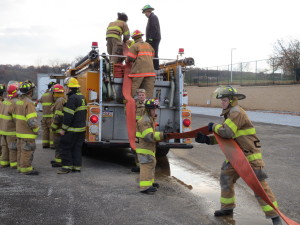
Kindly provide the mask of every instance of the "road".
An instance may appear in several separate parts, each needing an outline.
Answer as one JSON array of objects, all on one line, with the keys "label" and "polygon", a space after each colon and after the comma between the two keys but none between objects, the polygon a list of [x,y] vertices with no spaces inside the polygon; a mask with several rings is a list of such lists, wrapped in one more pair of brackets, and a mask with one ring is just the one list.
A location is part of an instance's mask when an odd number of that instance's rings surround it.
[{"label": "road", "polygon": [[[112,224],[116,225],[137,224],[146,225],[159,224],[192,225],[201,224],[205,225],[216,224],[238,224],[243,225],[258,224],[256,225],[271,224],[270,220],[265,219],[250,189],[240,180],[236,185],[237,207],[233,217],[221,218],[215,218],[213,214],[214,210],[219,208],[219,185],[218,176],[224,156],[217,146],[210,146],[198,144],[192,149],[172,149],[167,157],[158,158],[158,163],[156,172],[157,180],[161,186],[155,195],[146,195],[138,192],[138,174],[129,171],[134,164],[133,154],[127,149],[116,149],[97,151],[92,151],[90,155],[83,158],[83,169],[81,173],[58,175],[55,168],[51,168],[50,163],[54,155],[54,151],[49,149],[41,149],[41,140],[37,140],[38,148],[34,157],[33,165],[40,172],[40,176],[27,176],[19,174],[14,170],[7,168],[0,169],[0,195],[1,205],[0,209],[1,225],[23,224],[33,225],[37,224],[54,225],[105,225]],[[299,223],[300,217],[299,201],[300,191],[300,182],[299,178],[300,166],[298,161],[300,154],[298,144],[300,133],[300,127],[294,127],[259,123],[255,123],[260,138],[263,146],[263,153],[270,185],[277,196],[282,212]],[[193,128],[200,127],[211,121],[216,121],[221,118],[199,115],[193,115]]]}]

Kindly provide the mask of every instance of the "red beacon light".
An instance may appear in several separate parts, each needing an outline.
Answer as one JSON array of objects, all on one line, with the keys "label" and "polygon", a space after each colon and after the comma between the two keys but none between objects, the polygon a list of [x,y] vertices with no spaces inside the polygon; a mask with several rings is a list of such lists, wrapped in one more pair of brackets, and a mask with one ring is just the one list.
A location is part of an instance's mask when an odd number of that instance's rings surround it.
[{"label": "red beacon light", "polygon": [[98,42],[92,42],[92,48],[98,48]]},{"label": "red beacon light", "polygon": [[179,48],[179,50],[178,54],[182,55],[183,53],[184,55],[184,48]]},{"label": "red beacon light", "polygon": [[94,115],[93,114],[90,118],[90,122],[94,124],[98,122],[99,119],[98,116]]}]

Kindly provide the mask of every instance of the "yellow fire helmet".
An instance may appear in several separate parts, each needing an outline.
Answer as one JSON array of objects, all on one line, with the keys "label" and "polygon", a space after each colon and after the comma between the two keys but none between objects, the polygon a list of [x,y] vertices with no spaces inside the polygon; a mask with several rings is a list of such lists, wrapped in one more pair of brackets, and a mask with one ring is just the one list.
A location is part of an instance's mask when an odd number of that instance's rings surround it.
[{"label": "yellow fire helmet", "polygon": [[231,86],[220,86],[214,91],[213,95],[218,99],[224,98],[227,97],[230,99],[232,99],[234,96],[237,100],[241,100],[246,98],[247,97],[243,94],[238,93],[236,89]]},{"label": "yellow fire helmet", "polygon": [[73,77],[72,77],[66,81],[65,85],[70,88],[79,88],[80,86],[77,79]]}]

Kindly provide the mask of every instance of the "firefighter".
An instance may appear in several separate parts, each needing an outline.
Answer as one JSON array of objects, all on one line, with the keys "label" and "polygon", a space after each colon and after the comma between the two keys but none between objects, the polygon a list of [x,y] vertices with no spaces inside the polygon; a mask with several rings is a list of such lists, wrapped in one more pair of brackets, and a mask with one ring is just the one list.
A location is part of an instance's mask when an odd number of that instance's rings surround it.
[{"label": "firefighter", "polygon": [[[136,109],[136,121],[137,121],[141,118],[144,113],[145,109],[145,104],[146,96],[145,89],[137,89],[136,94],[137,92]],[[140,172],[140,166],[138,160],[137,155],[135,151],[133,151],[134,154],[136,167],[134,167],[130,170],[133,172]]]},{"label": "firefighter", "polygon": [[59,145],[61,137],[60,130],[61,132],[63,117],[63,109],[64,105],[66,102],[66,98],[64,93],[65,91],[63,86],[59,84],[55,84],[53,87],[53,97],[55,101],[53,106],[51,110],[52,110],[53,114],[53,120],[51,125],[52,133],[53,131],[55,150],[55,157],[54,161],[51,161],[52,167],[61,167],[61,161],[62,163],[61,156],[61,149]]},{"label": "firefighter", "polygon": [[161,39],[160,25],[159,22],[158,18],[154,13],[153,14],[154,8],[149,5],[145,5],[142,10],[142,13],[148,18],[148,22],[146,28],[146,42],[148,42],[153,48],[155,52],[155,58],[158,58],[153,60],[155,70],[159,70],[159,63],[158,56],[159,46]]},{"label": "firefighter", "polygon": [[63,109],[63,117],[62,130],[59,132],[62,136],[60,142],[60,147],[62,151],[62,168],[56,173],[61,174],[65,174],[71,172],[81,172],[82,160],[81,150],[85,137],[87,108],[86,101],[83,95],[80,93],[79,88],[80,86],[76,78],[70,77],[72,78],[66,78],[65,83],[67,87],[68,94],[68,99]]},{"label": "firefighter", "polygon": [[48,88],[42,96],[39,101],[42,105],[43,110],[43,114],[41,124],[43,130],[42,139],[42,144],[43,148],[50,148],[54,149],[53,136],[53,135],[50,128],[51,126],[53,115],[52,111],[51,113],[51,108],[53,105],[54,101],[53,97],[53,93],[51,89],[55,82],[51,82],[48,84]]},{"label": "firefighter", "polygon": [[39,128],[38,123],[38,118],[34,102],[31,100],[35,86],[32,82],[27,80],[22,83],[19,88],[20,96],[16,102],[15,101],[15,106],[12,112],[14,118],[16,122],[17,151],[17,161],[18,171],[23,174],[28,175],[37,175],[40,173],[34,169],[33,169],[32,165],[33,155],[36,148],[35,140],[37,137]]},{"label": "firefighter", "polygon": [[[2,104],[3,100],[4,102],[4,97],[3,97],[5,90],[5,85],[4,84],[0,84],[0,111],[3,105]],[[1,130],[0,133],[0,157],[2,153],[2,151],[1,148],[2,150],[1,143]]]},{"label": "firefighter", "polygon": [[[107,46],[107,51],[109,55],[123,55],[123,43],[127,43],[126,42],[128,39],[129,41],[130,33],[128,26],[126,22],[128,21],[128,16],[124,13],[118,13],[118,18],[116,21],[112,22],[108,25],[106,34]],[[114,63],[121,63],[123,62],[123,58],[119,57],[111,57],[111,62]],[[122,38],[122,34],[123,36],[123,41]]]},{"label": "firefighter", "polygon": [[1,128],[0,131],[2,134],[2,139],[1,143],[2,147],[2,154],[0,163],[1,167],[6,167],[17,168],[17,148],[16,127],[15,123],[13,120],[12,114],[10,113],[14,104],[17,100],[18,83],[15,81],[11,81],[8,83],[7,92],[7,97],[8,98],[3,101],[3,107],[0,113],[1,113],[0,118],[0,124]]},{"label": "firefighter", "polygon": [[153,62],[154,51],[150,44],[144,42],[142,38],[143,34],[139,30],[135,30],[132,35],[135,42],[129,50],[128,54],[127,61],[132,61],[133,63],[130,73],[128,76],[132,78],[132,96],[136,95],[136,89],[142,88],[146,90],[146,98],[153,98],[153,94],[155,78],[156,74],[154,71]]},{"label": "firefighter", "polygon": [[[208,131],[213,131],[224,138],[232,138],[236,141],[243,151],[257,177],[268,196],[276,207],[278,206],[275,196],[266,181],[267,175],[264,169],[265,164],[262,157],[260,141],[257,136],[255,128],[245,112],[238,104],[238,100],[243,100],[246,96],[238,93],[236,89],[230,86],[223,86],[216,89],[215,93],[217,99],[221,99],[222,108],[222,112],[221,116],[224,116],[224,122],[221,124],[211,122],[208,126]],[[239,175],[231,165],[229,161],[226,160],[223,164],[220,175],[221,195],[221,209],[214,212],[214,216],[224,216],[233,214],[233,210],[236,206],[235,201],[234,185],[239,177]],[[267,218],[271,218],[274,224],[278,225],[282,223],[276,211],[271,206],[266,204],[259,196],[255,195]],[[196,142],[201,143],[205,143],[210,145],[217,144],[216,140],[214,136],[207,136],[200,132],[197,135]]]},{"label": "firefighter", "polygon": [[144,113],[141,118],[137,121],[136,128],[136,151],[140,165],[140,192],[147,194],[154,194],[159,186],[159,184],[154,182],[155,171],[156,161],[155,155],[156,149],[156,142],[163,140],[165,136],[163,132],[156,132],[155,129],[156,107],[157,109],[159,104],[158,100],[152,99],[147,99],[145,102],[145,109]]}]

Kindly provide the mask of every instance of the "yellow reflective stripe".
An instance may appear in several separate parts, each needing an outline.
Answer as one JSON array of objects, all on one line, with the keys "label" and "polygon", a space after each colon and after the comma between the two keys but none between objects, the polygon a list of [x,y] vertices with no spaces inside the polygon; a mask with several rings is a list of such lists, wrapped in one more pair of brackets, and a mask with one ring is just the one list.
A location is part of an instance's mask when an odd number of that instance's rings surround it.
[{"label": "yellow reflective stripe", "polygon": [[68,126],[64,124],[62,125],[62,129],[67,130],[69,126]]},{"label": "yellow reflective stripe", "polygon": [[136,116],[136,120],[139,120],[141,117],[142,116]]},{"label": "yellow reflective stripe", "polygon": [[54,114],[57,115],[63,116],[64,115],[62,111],[60,110],[56,110]]},{"label": "yellow reflective stripe", "polygon": [[52,128],[57,129],[58,127],[58,125],[52,123],[51,126]]},{"label": "yellow reflective stripe", "polygon": [[136,137],[138,137],[142,138],[142,133],[138,132],[136,132]]},{"label": "yellow reflective stripe", "polygon": [[0,113],[0,118],[3,119],[8,120],[12,120],[12,116],[8,116],[1,114]]},{"label": "yellow reflective stripe", "polygon": [[149,128],[145,130],[142,132],[142,138],[143,138],[148,134],[152,132],[153,132],[153,128]]},{"label": "yellow reflective stripe", "polygon": [[0,161],[0,165],[3,166],[7,166],[11,163],[8,161]]},{"label": "yellow reflective stripe", "polygon": [[71,127],[70,126],[67,130],[67,131],[76,132],[84,132],[86,129],[86,127],[77,128]]},{"label": "yellow reflective stripe", "polygon": [[144,154],[153,155],[151,156],[155,157],[155,153],[151,150],[139,148],[137,148],[136,151],[136,153],[140,154]]},{"label": "yellow reflective stripe", "polygon": [[129,33],[129,31],[126,31],[122,34],[124,35],[128,35]]},{"label": "yellow reflective stripe", "polygon": [[242,130],[238,130],[233,138],[236,138],[240,136],[251,135],[257,134],[256,133],[256,132],[255,128],[248,128],[250,129]]},{"label": "yellow reflective stripe", "polygon": [[62,130],[63,129],[58,129],[54,132],[56,133],[60,133]]},{"label": "yellow reflective stripe", "polygon": [[33,134],[24,134],[16,133],[16,137],[21,138],[23,138],[36,139],[37,135]]},{"label": "yellow reflective stripe", "polygon": [[65,108],[64,106],[63,111],[68,113],[74,115],[75,111],[66,107]]},{"label": "yellow reflective stripe", "polygon": [[115,38],[119,40],[121,40],[121,37],[119,35],[113,34],[108,34],[107,33],[106,38],[110,37]]},{"label": "yellow reflective stripe", "polygon": [[231,198],[226,198],[222,197],[220,198],[220,202],[224,204],[230,204],[235,203],[235,196]]},{"label": "yellow reflective stripe", "polygon": [[73,168],[71,169],[79,171],[81,170],[81,167],[77,166],[73,166]]},{"label": "yellow reflective stripe", "polygon": [[51,94],[49,93],[45,93],[41,96],[49,96]]},{"label": "yellow reflective stripe", "polygon": [[7,105],[8,105],[8,106],[12,104],[12,103],[6,100],[5,99],[2,103],[2,104]]},{"label": "yellow reflective stripe", "polygon": [[36,112],[32,113],[26,115],[27,120],[29,120],[30,119],[38,116]]},{"label": "yellow reflective stripe", "polygon": [[76,107],[75,112],[77,112],[83,110],[87,110],[87,106],[81,106],[77,108]]},{"label": "yellow reflective stripe", "polygon": [[15,136],[16,134],[15,130],[14,132],[11,132],[1,131],[1,135],[10,136]]},{"label": "yellow reflective stripe", "polygon": [[13,118],[21,120],[25,120],[26,122],[26,117],[25,116],[13,114]]},{"label": "yellow reflective stripe", "polygon": [[[269,205],[264,205],[266,206],[262,206],[262,210],[265,212],[268,212],[274,210],[273,207],[272,207]],[[278,204],[276,200],[274,203],[273,201],[273,205],[277,208],[278,208]]]},{"label": "yellow reflective stripe", "polygon": [[155,132],[154,138],[156,139],[154,140],[160,140],[160,132]]},{"label": "yellow reflective stripe", "polygon": [[32,171],[33,169],[33,167],[31,166],[29,167],[23,168],[19,168],[19,171],[23,173]]},{"label": "yellow reflective stripe", "polygon": [[42,106],[50,106],[54,103],[50,102],[44,102],[43,101]]},{"label": "yellow reflective stripe", "polygon": [[121,27],[117,26],[111,26],[106,29],[108,30],[116,30],[122,32],[122,31]]},{"label": "yellow reflective stripe", "polygon": [[219,128],[223,126],[221,124],[217,124],[214,129],[214,132],[218,133]]},{"label": "yellow reflective stripe", "polygon": [[42,140],[42,143],[49,143],[49,140]]},{"label": "yellow reflective stripe", "polygon": [[226,119],[224,123],[232,130],[235,135],[236,133],[238,129],[238,128],[235,123],[231,120],[230,119]]},{"label": "yellow reflective stripe", "polygon": [[34,130],[32,131],[36,133],[36,131],[37,133],[40,127],[38,127],[31,130]]},{"label": "yellow reflective stripe", "polygon": [[250,162],[258,159],[262,159],[262,153],[255,153],[247,156],[247,160]]},{"label": "yellow reflective stripe", "polygon": [[52,118],[53,116],[53,114],[45,114],[43,115],[42,116],[42,117],[47,118]]},{"label": "yellow reflective stripe", "polygon": [[140,183],[140,187],[145,187],[152,186],[153,182],[151,181],[140,181],[139,185]]},{"label": "yellow reflective stripe", "polygon": [[58,158],[55,158],[55,162],[60,163],[62,162],[62,159]]},{"label": "yellow reflective stripe", "polygon": [[62,166],[62,168],[68,169],[72,169],[72,166]]},{"label": "yellow reflective stripe", "polygon": [[17,162],[10,162],[10,167],[14,167],[17,166]]}]

